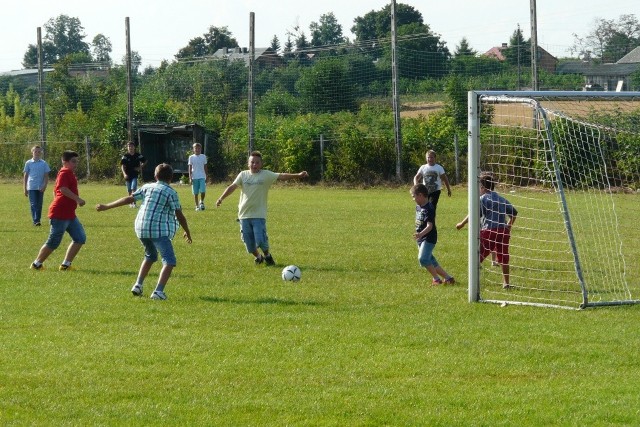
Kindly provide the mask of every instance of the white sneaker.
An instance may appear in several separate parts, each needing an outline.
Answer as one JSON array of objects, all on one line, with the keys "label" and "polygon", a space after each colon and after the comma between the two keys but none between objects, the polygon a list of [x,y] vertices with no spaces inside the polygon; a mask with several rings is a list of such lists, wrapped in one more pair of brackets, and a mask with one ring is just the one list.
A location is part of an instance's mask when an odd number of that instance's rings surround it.
[{"label": "white sneaker", "polygon": [[200,211],[201,210],[205,210],[205,206],[204,203],[201,202],[199,206]]},{"label": "white sneaker", "polygon": [[150,298],[154,300],[165,300],[167,299],[167,295],[162,291],[158,291],[156,290],[151,294]]},{"label": "white sneaker", "polygon": [[142,285],[135,283],[131,290],[131,291],[134,296],[142,296],[143,292],[143,288]]},{"label": "white sneaker", "polygon": [[200,209],[199,205],[198,207],[197,205],[195,208],[195,211],[199,211]]}]

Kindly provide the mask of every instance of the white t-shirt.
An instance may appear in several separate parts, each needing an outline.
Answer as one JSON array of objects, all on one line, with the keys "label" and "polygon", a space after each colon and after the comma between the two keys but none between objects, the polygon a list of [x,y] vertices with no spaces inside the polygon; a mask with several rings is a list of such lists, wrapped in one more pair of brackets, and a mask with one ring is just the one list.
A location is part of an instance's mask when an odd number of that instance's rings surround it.
[{"label": "white t-shirt", "polygon": [[202,179],[206,178],[205,168],[207,161],[206,155],[202,154],[196,155],[194,154],[188,157],[188,165],[191,165],[191,179]]},{"label": "white t-shirt", "polygon": [[427,187],[429,194],[442,189],[442,185],[441,176],[445,174],[445,170],[441,165],[436,163],[432,166],[425,164],[420,167],[418,171],[422,176],[423,184]]},{"label": "white t-shirt", "polygon": [[239,173],[233,183],[241,188],[241,195],[239,201],[239,210],[238,219],[261,218],[266,218],[267,212],[267,197],[269,188],[278,178],[279,174],[268,170],[264,169],[253,175],[250,170],[245,170]]}]

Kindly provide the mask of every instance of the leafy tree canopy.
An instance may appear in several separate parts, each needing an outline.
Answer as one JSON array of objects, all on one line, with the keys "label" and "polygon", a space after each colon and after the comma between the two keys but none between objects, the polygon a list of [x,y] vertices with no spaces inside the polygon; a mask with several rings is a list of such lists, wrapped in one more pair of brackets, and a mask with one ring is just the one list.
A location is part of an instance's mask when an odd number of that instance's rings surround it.
[{"label": "leafy tree canopy", "polygon": [[[73,18],[66,15],[59,15],[58,17],[49,19],[44,26],[45,33],[42,44],[43,46],[43,63],[51,66],[71,54],[85,54],[90,58],[90,51],[89,44],[84,41],[85,36],[84,28],[78,18]],[[23,66],[26,68],[37,66],[37,46],[30,44],[23,58]]]},{"label": "leafy tree canopy", "polygon": [[211,26],[208,32],[204,34],[200,37],[196,37],[190,40],[188,45],[181,49],[179,51],[175,56],[176,59],[183,59],[208,56],[213,54],[219,49],[225,47],[229,48],[238,47],[239,45],[237,41],[232,35],[231,31],[226,26],[220,27]]},{"label": "leafy tree canopy", "polygon": [[640,23],[634,14],[623,14],[616,20],[609,20],[598,18],[594,20],[593,27],[586,35],[581,37],[574,33],[574,43],[570,50],[581,58],[586,60],[595,59],[604,62],[615,62],[635,48],[640,45]]},{"label": "leafy tree canopy", "polygon": [[312,36],[311,45],[314,46],[337,45],[345,42],[346,40],[342,33],[342,26],[338,22],[335,16],[332,12],[330,12],[321,16],[319,22],[312,22],[310,25],[310,31]]},{"label": "leafy tree canopy", "polygon": [[[356,41],[360,42],[370,40],[385,38],[389,37],[391,29],[391,5],[388,5],[378,11],[373,10],[362,16],[354,19],[354,26],[350,29],[356,36]],[[411,6],[400,3],[398,3],[396,9],[396,22],[398,27],[408,24],[414,23],[423,24],[423,18],[421,13]]]}]

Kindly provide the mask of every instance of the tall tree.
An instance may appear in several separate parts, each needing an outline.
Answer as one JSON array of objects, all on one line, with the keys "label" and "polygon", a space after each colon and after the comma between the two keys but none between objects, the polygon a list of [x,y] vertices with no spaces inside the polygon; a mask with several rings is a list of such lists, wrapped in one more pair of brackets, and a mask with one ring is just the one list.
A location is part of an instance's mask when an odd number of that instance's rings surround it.
[{"label": "tall tree", "polygon": [[478,53],[470,47],[468,40],[464,37],[460,40],[460,44],[456,46],[456,51],[455,49],[454,56],[455,58],[464,57],[474,56]]},{"label": "tall tree", "polygon": [[197,57],[202,57],[211,55],[219,49],[224,47],[231,48],[237,47],[239,46],[237,41],[226,26],[220,27],[210,26],[208,32],[202,35],[202,37],[196,37],[190,40],[188,45],[180,49],[178,53],[175,56],[176,59],[183,59]]},{"label": "tall tree", "polygon": [[277,36],[278,35],[274,35],[272,39],[270,44],[270,48],[275,52],[277,53],[280,49],[281,47],[280,42]]},{"label": "tall tree", "polygon": [[[372,40],[389,37],[391,29],[391,5],[388,5],[377,11],[372,10],[363,16],[354,19],[354,26],[350,29],[356,36],[356,41],[360,42],[368,40]],[[398,3],[396,9],[396,19],[398,27],[408,24],[414,23],[423,24],[423,18],[421,13],[411,6],[402,3]]]},{"label": "tall tree", "polygon": [[345,38],[342,33],[342,26],[338,22],[335,16],[331,11],[330,13],[324,14],[320,17],[319,22],[312,22],[310,25],[310,31],[312,36],[311,45],[315,47],[317,46],[334,45],[340,44],[345,42]]},{"label": "tall tree", "polygon": [[512,35],[509,44],[507,48],[502,51],[508,63],[514,66],[520,65],[522,67],[529,67],[531,64],[531,44],[530,40],[525,40],[522,32],[519,25]]},{"label": "tall tree", "polygon": [[609,20],[596,18],[593,23],[593,27],[585,36],[581,37],[574,33],[574,43],[569,51],[586,60],[595,59],[604,62],[615,62],[635,48],[640,45],[640,23],[634,14],[622,14],[617,21],[615,20]]},{"label": "tall tree", "polygon": [[112,44],[109,38],[101,34],[99,34],[94,37],[92,42],[93,52],[93,57],[96,62],[99,62],[111,64],[112,60],[110,55],[112,51]]},{"label": "tall tree", "polygon": [[[45,64],[52,65],[71,54],[87,54],[78,56],[83,57],[90,56],[89,44],[84,41],[85,36],[83,26],[78,18],[72,18],[66,15],[59,15],[58,17],[49,19],[44,25],[43,52],[43,61]],[[37,65],[37,46],[30,44],[27,49],[23,58],[23,66],[27,67],[33,67]]]}]

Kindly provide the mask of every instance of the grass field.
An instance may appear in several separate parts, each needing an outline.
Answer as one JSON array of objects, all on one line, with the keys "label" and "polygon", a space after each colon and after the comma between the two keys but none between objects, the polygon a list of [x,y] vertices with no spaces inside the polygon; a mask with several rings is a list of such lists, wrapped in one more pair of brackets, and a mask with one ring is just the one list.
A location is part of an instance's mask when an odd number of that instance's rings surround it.
[{"label": "grass field", "polygon": [[[195,213],[188,186],[177,187],[193,234],[193,245],[175,239],[178,265],[166,290],[170,300],[162,302],[132,297],[129,292],[143,253],[133,231],[134,210],[126,207],[99,213],[92,206],[123,196],[125,186],[79,185],[87,205],[77,210],[89,239],[74,263],[75,271],[58,272],[68,236],[39,273],[28,268],[47,236],[48,227],[31,227],[28,205],[19,183],[1,184],[0,231],[3,241],[0,310],[0,425],[252,425],[361,426],[640,425],[640,370],[638,361],[640,306],[628,306],[577,311],[467,303],[467,231],[455,231],[455,225],[466,213],[466,190],[454,187],[453,198],[442,198],[438,207],[439,241],[434,255],[459,282],[454,286],[432,287],[425,271],[418,267],[412,233],[415,209],[407,188],[356,190],[278,185],[271,190],[268,226],[276,267],[256,266],[241,244],[236,221],[237,193],[216,209],[212,205],[224,186],[208,186],[208,210]],[[303,269],[300,283],[282,282],[279,271],[289,263]],[[152,288],[159,268],[155,266],[146,282],[145,295]]]}]

